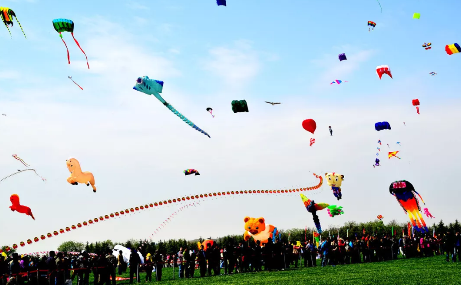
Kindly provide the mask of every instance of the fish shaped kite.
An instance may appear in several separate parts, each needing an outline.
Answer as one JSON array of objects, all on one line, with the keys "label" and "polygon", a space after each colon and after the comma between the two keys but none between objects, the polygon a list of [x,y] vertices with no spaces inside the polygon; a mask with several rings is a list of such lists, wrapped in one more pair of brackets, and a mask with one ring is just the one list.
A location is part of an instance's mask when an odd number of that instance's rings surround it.
[{"label": "fish shaped kite", "polygon": [[212,116],[214,119],[214,115],[212,113],[213,109],[211,107],[207,107],[209,108],[206,108],[206,112],[207,110]]},{"label": "fish shaped kite", "polygon": [[164,82],[159,80],[151,79],[147,76],[139,77],[137,78],[136,85],[132,88],[137,91],[142,92],[148,95],[153,95],[172,112],[189,125],[193,128],[207,136],[211,138],[208,133],[201,129],[196,125],[179,112],[171,105],[164,100],[160,94],[163,90],[163,86]]},{"label": "fish shaped kite", "polygon": [[195,174],[196,176],[201,174],[196,170],[194,169],[186,169],[185,171],[184,169],[184,173],[187,177],[187,175]]},{"label": "fish shaped kite", "polygon": [[428,208],[424,208],[424,213],[429,219],[429,217],[432,218],[436,218],[429,212]]},{"label": "fish shaped kite", "polygon": [[376,71],[379,78],[381,80],[383,74],[387,74],[388,75],[392,78],[393,78],[389,67],[386,65],[380,65],[382,66],[377,66]]},{"label": "fish shaped kite", "polygon": [[16,194],[14,194],[10,196],[10,200],[12,204],[9,208],[12,210],[10,211],[16,211],[19,213],[25,214],[31,216],[35,221],[35,219],[30,208],[26,206],[20,205],[20,199],[18,195]]},{"label": "fish shaped kite", "polygon": [[0,16],[2,20],[9,32],[11,37],[12,37],[11,33],[9,29],[9,26],[13,27],[13,18],[16,18],[16,20],[18,23],[25,37],[26,38],[27,38],[19,21],[14,11],[11,9],[7,7],[0,7]]},{"label": "fish shaped kite", "polygon": [[70,60],[69,51],[61,33],[64,32],[70,32],[73,38],[77,45],[84,54],[86,58],[88,69],[90,68],[89,65],[87,56],[79,44],[79,43],[75,38],[73,34],[74,28],[74,23],[72,20],[66,19],[55,19],[52,21],[54,29],[58,32],[60,37],[65,45],[67,50],[68,63],[70,64]]},{"label": "fish shaped kite", "polygon": [[329,204],[323,203],[316,203],[312,200],[308,199],[305,195],[301,194],[300,195],[304,205],[306,208],[306,210],[312,214],[314,222],[315,225],[318,233],[321,234],[322,232],[321,225],[318,217],[316,213],[316,212],[324,209],[327,208],[329,209],[329,214],[332,218],[333,217],[337,215],[343,214],[342,207],[339,207],[335,205],[330,206]]},{"label": "fish shaped kite", "polygon": [[395,197],[400,205],[404,211],[408,216],[413,226],[416,231],[424,233],[429,233],[425,222],[421,214],[421,209],[417,198],[415,195],[416,193],[424,204],[425,203],[421,196],[415,189],[413,185],[409,181],[403,180],[399,180],[401,181],[396,181],[390,184],[389,188],[389,192]]}]

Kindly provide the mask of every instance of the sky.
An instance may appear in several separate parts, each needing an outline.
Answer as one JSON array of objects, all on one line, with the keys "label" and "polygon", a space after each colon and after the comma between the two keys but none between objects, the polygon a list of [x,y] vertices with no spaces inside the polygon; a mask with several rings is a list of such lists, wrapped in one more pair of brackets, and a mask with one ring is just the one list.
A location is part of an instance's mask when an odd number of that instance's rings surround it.
[{"label": "sky", "polygon": [[[331,219],[326,212],[318,213],[323,229],[350,221],[367,222],[382,214],[386,223],[394,219],[402,223],[409,220],[387,188],[393,181],[405,179],[413,184],[436,219],[424,218],[429,225],[440,220],[449,223],[460,217],[458,179],[461,135],[460,90],[459,86],[461,54],[447,55],[444,50],[445,45],[461,41],[461,30],[452,22],[459,17],[460,1],[381,1],[382,13],[377,1],[315,1],[291,0],[288,6],[274,0],[228,0],[228,7],[217,6],[215,0],[77,1],[3,0],[0,4],[14,10],[26,34],[26,40],[15,20],[10,36],[6,28],[0,28],[0,113],[7,115],[0,117],[0,176],[4,177],[24,167],[11,156],[17,154],[48,180],[43,181],[31,171],[12,176],[0,183],[0,245],[10,245],[81,222],[128,208],[182,196],[222,191],[288,189],[313,186],[319,182],[311,173],[337,172],[346,176],[342,187],[343,199],[338,202],[327,185],[304,194],[315,201],[343,206],[345,214]],[[209,199],[178,213],[152,240],[214,238],[230,234],[244,234],[244,216],[265,218],[267,223],[282,229],[313,227],[312,216],[306,212],[298,193],[272,196],[254,195]],[[106,240],[148,239],[158,226],[182,205],[168,205],[83,228],[21,248],[20,253],[54,250],[64,241],[92,242]],[[137,78],[145,75],[165,82],[162,96],[186,117],[210,134],[209,138],[189,127],[154,98],[133,90]],[[64,161],[71,157],[79,159],[83,171],[91,171],[95,175],[97,194],[85,185],[67,184],[68,170]],[[75,23],[74,35],[87,55],[90,67],[69,33],[62,33],[69,49],[71,64],[67,62],[65,47],[51,24],[54,18],[72,19]],[[9,196],[18,193],[22,204],[31,208],[36,219],[10,210]],[[232,113],[231,100],[248,101],[249,113]],[[389,65],[394,79],[384,75],[380,81],[375,72],[378,65]],[[317,130],[313,135],[302,128],[302,121],[310,118],[317,122]],[[380,156],[382,167],[372,168],[379,140],[383,141]],[[388,120],[393,130],[376,132],[374,123]],[[183,169],[198,169],[201,176],[184,176]],[[410,101],[417,97],[421,103],[419,116]],[[386,152],[398,150],[400,159],[387,159]],[[367,21],[377,22],[376,28],[369,32]],[[432,42],[432,50],[421,48],[424,42]],[[347,61],[338,61],[338,53],[346,53]],[[83,92],[69,80],[69,75],[82,87]],[[282,102],[274,107],[263,101]],[[205,110],[212,106],[215,119]],[[309,146],[310,137],[317,139],[313,147]],[[412,18],[414,12],[422,14],[419,20]],[[330,85],[336,79],[349,82]],[[327,130],[332,125],[333,137]]]}]

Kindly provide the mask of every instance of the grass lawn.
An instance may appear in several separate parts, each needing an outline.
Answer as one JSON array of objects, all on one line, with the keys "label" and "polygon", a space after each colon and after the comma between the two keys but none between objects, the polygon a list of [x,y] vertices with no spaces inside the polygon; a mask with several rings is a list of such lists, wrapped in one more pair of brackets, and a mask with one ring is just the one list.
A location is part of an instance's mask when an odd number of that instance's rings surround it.
[{"label": "grass lawn", "polygon": [[[332,285],[355,284],[375,284],[379,285],[390,284],[429,284],[433,285],[438,284],[461,284],[461,262],[453,263],[454,262],[447,263],[442,255],[437,257],[425,258],[399,259],[394,261],[360,264],[356,264],[332,267],[333,266],[324,267],[292,269],[284,271],[280,271],[236,274],[228,276],[218,276],[199,278],[199,271],[195,270],[195,278],[189,279],[178,280],[177,275],[177,267],[175,273],[175,280],[173,280],[173,268],[163,268],[162,284],[167,284],[244,284],[313,284],[320,285],[325,284]],[[140,284],[145,284],[145,273],[142,271]],[[118,281],[117,284],[128,284],[130,281]],[[122,277],[129,277],[126,272]],[[153,280],[155,280],[155,272],[153,272]],[[92,285],[93,281],[91,276],[90,281]]]}]

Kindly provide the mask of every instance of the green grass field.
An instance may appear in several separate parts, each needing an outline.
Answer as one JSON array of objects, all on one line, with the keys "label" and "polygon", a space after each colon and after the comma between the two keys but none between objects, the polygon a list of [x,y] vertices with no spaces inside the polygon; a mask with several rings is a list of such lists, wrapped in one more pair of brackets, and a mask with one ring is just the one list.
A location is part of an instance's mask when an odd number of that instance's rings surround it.
[{"label": "green grass field", "polygon": [[[447,263],[442,256],[426,258],[399,259],[394,261],[360,264],[356,264],[332,267],[301,268],[282,271],[247,273],[200,278],[198,269],[195,272],[195,278],[178,280],[176,267],[175,278],[173,281],[173,268],[163,268],[162,284],[169,284],[246,284],[314,284],[319,285],[326,284],[330,285],[357,284],[376,284],[380,285],[389,284],[429,284],[433,285],[438,284],[461,284],[461,262],[453,263],[454,262]],[[141,280],[140,284],[145,284],[145,273],[141,273]],[[120,281],[116,284],[128,284],[130,281]],[[122,277],[129,277],[126,272]],[[153,281],[155,278],[155,272],[153,272]]]}]

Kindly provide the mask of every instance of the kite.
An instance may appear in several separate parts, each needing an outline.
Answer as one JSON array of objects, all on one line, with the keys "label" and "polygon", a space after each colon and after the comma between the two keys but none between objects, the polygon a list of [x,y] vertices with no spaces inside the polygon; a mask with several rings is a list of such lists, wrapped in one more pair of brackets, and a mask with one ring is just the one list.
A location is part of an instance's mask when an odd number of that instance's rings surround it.
[{"label": "kite", "polygon": [[83,89],[83,88],[75,82],[72,78],[72,76],[68,76],[69,79],[73,81],[73,83],[77,85],[82,91]]},{"label": "kite", "polygon": [[[35,169],[25,169],[23,170],[19,170],[16,172],[5,177],[0,180],[0,182],[10,177],[23,172],[26,171],[34,171],[36,175],[40,177],[43,180],[41,181],[46,181],[46,179],[42,177],[37,173]],[[15,154],[13,154],[12,157],[19,161],[26,167],[30,167],[30,165],[28,164],[23,160]]]},{"label": "kite", "polygon": [[220,6],[226,6],[226,0],[217,0],[217,5]]},{"label": "kite", "polygon": [[78,183],[83,183],[87,185],[88,187],[91,184],[94,193],[96,193],[95,181],[94,176],[91,172],[86,171],[82,172],[79,161],[77,159],[73,158],[69,158],[66,162],[67,167],[70,172],[70,176],[67,178],[67,182],[71,184],[72,185],[78,185]]},{"label": "kite", "polygon": [[332,173],[325,173],[325,176],[327,180],[328,185],[330,186],[333,191],[334,196],[339,200],[342,198],[341,189],[342,182],[344,179],[344,175],[337,174],[334,172]]},{"label": "kite", "polygon": [[281,103],[276,102],[272,102],[264,101],[267,103],[272,105],[281,104]]},{"label": "kite", "polygon": [[414,13],[413,15],[413,19],[420,19],[420,13]]},{"label": "kite", "polygon": [[429,211],[428,208],[424,208],[424,213],[429,219],[429,217],[432,218],[436,218],[433,216],[432,215]]},{"label": "kite", "polygon": [[371,28],[373,31],[375,26],[376,28],[376,23],[371,21],[368,21],[368,26],[370,26],[369,29],[370,32],[370,27],[373,27]]},{"label": "kite", "polygon": [[133,89],[137,91],[142,92],[148,95],[153,95],[162,103],[172,112],[180,118],[186,123],[198,131],[211,138],[208,133],[201,129],[183,115],[177,111],[174,107],[165,101],[160,94],[163,90],[163,86],[164,82],[159,80],[149,79],[147,75],[142,77],[138,77],[136,84]]},{"label": "kite", "polygon": [[388,148],[390,147],[389,144],[387,144]]},{"label": "kite", "polygon": [[[340,84],[344,81],[338,80],[336,80],[332,82],[331,81],[330,85],[337,83],[338,84]],[[347,82],[349,81],[345,81],[343,82]]]},{"label": "kite", "polygon": [[381,9],[381,14],[382,12],[382,7],[379,1],[377,0],[378,3]]},{"label": "kite", "polygon": [[[387,129],[391,130],[391,127],[389,123],[385,121],[383,122],[379,122],[375,123],[375,127],[376,131],[379,131]],[[381,144],[381,141],[378,142]]]},{"label": "kite", "polygon": [[377,74],[378,75],[380,80],[381,80],[383,74],[387,74],[388,75],[393,79],[390,69],[387,65],[380,65],[382,66],[377,66],[376,70]]},{"label": "kite", "polygon": [[428,73],[433,76],[437,74],[438,73],[432,72]]},{"label": "kite", "polygon": [[375,163],[374,168],[376,166],[380,166],[380,161],[377,157],[375,160]]},{"label": "kite", "polygon": [[196,170],[194,169],[186,169],[185,171],[184,169],[184,173],[187,177],[187,175],[195,174],[196,176],[201,174]]},{"label": "kite", "polygon": [[214,115],[212,113],[213,109],[211,107],[207,107],[209,108],[206,108],[206,112],[207,110],[212,116],[214,119]]},{"label": "kite", "polygon": [[340,53],[338,57],[340,61],[347,60],[347,58],[345,54],[346,53],[341,53],[341,55]]},{"label": "kite", "polygon": [[405,122],[403,122],[405,126],[406,126]]},{"label": "kite", "polygon": [[448,55],[450,55],[461,52],[461,48],[457,43],[453,43],[455,44],[447,45],[445,46],[445,50]]},{"label": "kite", "polygon": [[1,115],[6,116],[6,114],[3,114]]},{"label": "kite", "polygon": [[240,112],[249,112],[248,110],[248,106],[246,100],[233,100],[231,103],[233,112],[235,113]]},{"label": "kite", "polygon": [[312,119],[307,119],[302,122],[302,126],[305,130],[314,134],[314,133],[316,129],[316,122]]},{"label": "kite", "polygon": [[401,146],[400,143],[401,142],[397,142],[395,143]]},{"label": "kite", "polygon": [[329,130],[331,137],[332,135],[332,131],[333,133],[331,126],[329,126]]},{"label": "kite", "polygon": [[381,148],[377,147],[378,151],[380,151],[380,149]]},{"label": "kite", "polygon": [[413,99],[412,101],[412,105],[416,107],[417,113],[417,114],[421,114],[419,112],[419,107],[418,107],[420,104],[419,99]]},{"label": "kite", "polygon": [[383,216],[382,215],[378,215],[377,218],[377,219],[382,220],[383,218]]},{"label": "kite", "polygon": [[27,38],[19,21],[14,11],[11,9],[7,7],[0,7],[0,16],[3,22],[7,28],[9,32],[11,37],[12,37],[11,33],[9,29],[9,24],[12,28],[13,24],[13,18],[16,18],[16,20],[18,23],[25,37],[26,38]]},{"label": "kite", "polygon": [[323,203],[316,203],[312,200],[308,199],[305,195],[301,194],[300,195],[302,200],[305,207],[306,207],[307,211],[311,213],[318,233],[321,234],[322,232],[321,225],[318,217],[316,213],[318,211],[328,208],[330,216],[333,217],[337,215],[343,214],[342,207],[339,207],[335,205],[330,206],[329,204]]},{"label": "kite", "polygon": [[378,142],[381,146],[382,143],[381,140],[378,140]]},{"label": "kite", "polygon": [[431,49],[431,43],[425,43],[422,45],[423,49],[424,47],[426,51],[427,50]]},{"label": "kite", "polygon": [[17,154],[13,154],[12,157],[16,159],[17,160],[18,160],[26,167],[30,167],[30,165],[29,165],[23,160],[19,157],[18,158]]},{"label": "kite", "polygon": [[265,223],[265,219],[263,217],[257,218],[253,218],[248,216],[244,218],[244,224],[245,231],[244,236],[244,240],[247,241],[253,236],[254,241],[260,241],[261,245],[266,244],[270,238],[275,243],[275,239],[279,232],[278,232],[277,228],[272,225]]},{"label": "kite", "polygon": [[78,42],[75,38],[73,34],[74,28],[74,23],[72,20],[64,19],[55,19],[51,22],[53,22],[53,26],[55,30],[59,33],[59,35],[66,47],[67,51],[68,62],[70,65],[70,59],[69,52],[67,46],[67,45],[64,40],[61,33],[64,32],[70,32],[73,38],[77,45],[84,54],[86,58],[87,62],[88,69],[90,68],[86,54],[81,47]]},{"label": "kite", "polygon": [[315,143],[315,139],[313,138],[311,138],[310,141],[310,146],[311,146]]},{"label": "kite", "polygon": [[16,194],[14,194],[10,196],[10,200],[12,204],[12,206],[8,207],[12,210],[10,211],[17,211],[18,213],[22,213],[31,216],[35,221],[35,219],[30,208],[26,206],[20,205],[20,199],[18,195]]},{"label": "kite", "polygon": [[425,233],[423,232],[429,233],[424,220],[421,214],[421,209],[417,197],[414,195],[416,194],[420,197],[421,201],[425,204],[425,203],[421,196],[415,189],[413,185],[409,181],[403,180],[399,180],[401,181],[396,181],[390,184],[389,189],[390,194],[394,195],[406,214],[407,214],[412,224],[414,229],[420,232]]},{"label": "kite", "polygon": [[214,243],[214,241],[210,239],[206,239],[208,240],[204,240],[202,243],[198,242],[197,243],[197,248],[200,249],[201,249],[201,246],[205,247],[202,249],[205,251],[206,251],[208,247],[212,247]]},{"label": "kite", "polygon": [[397,153],[400,151],[396,151],[392,152],[389,152],[388,155],[389,160],[391,157],[397,157],[395,158],[401,159],[401,158],[397,156]]}]

